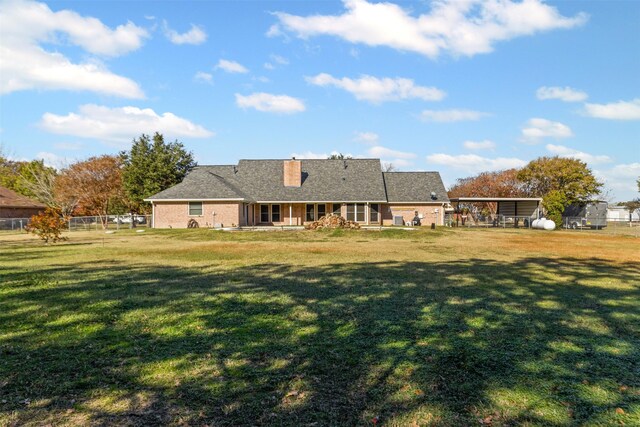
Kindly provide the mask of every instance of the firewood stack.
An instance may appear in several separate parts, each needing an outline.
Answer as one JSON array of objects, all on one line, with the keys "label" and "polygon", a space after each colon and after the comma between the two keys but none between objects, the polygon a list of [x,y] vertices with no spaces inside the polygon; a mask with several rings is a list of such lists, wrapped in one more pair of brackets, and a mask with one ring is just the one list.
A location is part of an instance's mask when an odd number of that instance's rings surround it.
[{"label": "firewood stack", "polygon": [[305,225],[305,229],[313,230],[322,229],[336,229],[340,228],[345,229],[359,229],[360,225],[353,221],[348,221],[344,218],[338,215],[330,214],[322,217],[318,220]]}]

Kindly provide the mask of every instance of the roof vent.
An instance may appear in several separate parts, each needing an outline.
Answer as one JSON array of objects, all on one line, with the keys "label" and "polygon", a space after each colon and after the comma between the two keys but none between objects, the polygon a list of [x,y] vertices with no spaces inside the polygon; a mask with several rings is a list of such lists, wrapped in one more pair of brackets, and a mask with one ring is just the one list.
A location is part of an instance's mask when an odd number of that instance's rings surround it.
[{"label": "roof vent", "polygon": [[432,200],[436,200],[437,198],[437,196],[435,192],[431,192],[430,195]]},{"label": "roof vent", "polygon": [[343,165],[344,169],[347,169],[347,160],[345,160],[347,159],[343,160]]},{"label": "roof vent", "polygon": [[237,174],[238,170],[236,165],[233,165],[233,170],[234,174]]}]

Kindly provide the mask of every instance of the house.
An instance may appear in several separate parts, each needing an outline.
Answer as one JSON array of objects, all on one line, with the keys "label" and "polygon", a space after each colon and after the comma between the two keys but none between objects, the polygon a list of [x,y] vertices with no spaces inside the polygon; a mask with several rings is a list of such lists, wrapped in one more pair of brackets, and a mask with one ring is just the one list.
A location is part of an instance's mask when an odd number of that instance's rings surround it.
[{"label": "house", "polygon": [[29,218],[34,215],[36,215],[46,208],[44,204],[17,193],[5,187],[0,186],[0,218]]},{"label": "house", "polygon": [[609,205],[607,209],[607,221],[612,221],[610,222],[619,221],[625,222],[632,221],[640,221],[640,209],[637,209],[632,212],[630,212],[628,208],[624,206],[619,206]]},{"label": "house", "polygon": [[444,224],[444,207],[450,202],[438,172],[382,172],[380,159],[310,159],[298,160],[294,158],[283,160],[240,160],[237,165],[199,166],[192,170],[181,183],[148,198],[153,208],[153,226],[157,228],[184,228],[192,218],[201,227],[268,226],[298,226],[316,220],[325,215],[333,213],[365,225],[388,225],[402,223],[413,220],[416,212],[422,219],[422,224]]}]

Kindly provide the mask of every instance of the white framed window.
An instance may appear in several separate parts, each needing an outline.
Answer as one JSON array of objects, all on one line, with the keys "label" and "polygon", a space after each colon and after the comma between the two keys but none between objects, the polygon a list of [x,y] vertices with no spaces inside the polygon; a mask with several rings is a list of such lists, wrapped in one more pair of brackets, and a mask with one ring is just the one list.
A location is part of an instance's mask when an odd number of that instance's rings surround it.
[{"label": "white framed window", "polygon": [[280,222],[281,220],[281,206],[278,204],[273,204],[275,205],[271,205],[271,222]]},{"label": "white framed window", "polygon": [[268,204],[260,204],[260,222],[262,223],[281,222],[281,205],[277,204],[270,205]]},{"label": "white framed window", "polygon": [[265,204],[261,204],[263,205],[260,205],[260,222],[264,223],[268,223],[269,221],[269,205]]},{"label": "white framed window", "polygon": [[318,204],[317,207],[317,218],[319,219],[325,216],[326,216],[326,204]]},{"label": "white framed window", "polygon": [[313,204],[306,204],[306,221],[315,221],[316,217],[315,216],[315,205]]},{"label": "white framed window", "polygon": [[203,203],[201,202],[189,202],[188,211],[189,209],[189,216],[202,216],[203,214]]},{"label": "white framed window", "polygon": [[333,213],[334,215],[341,216],[341,203],[334,202],[332,205]]},{"label": "white framed window", "polygon": [[351,221],[360,222],[365,222],[365,203],[348,203],[347,206],[347,215],[346,219]]},{"label": "white framed window", "polygon": [[380,205],[378,204],[371,204],[370,207],[370,222],[375,223],[379,222],[379,213]]}]

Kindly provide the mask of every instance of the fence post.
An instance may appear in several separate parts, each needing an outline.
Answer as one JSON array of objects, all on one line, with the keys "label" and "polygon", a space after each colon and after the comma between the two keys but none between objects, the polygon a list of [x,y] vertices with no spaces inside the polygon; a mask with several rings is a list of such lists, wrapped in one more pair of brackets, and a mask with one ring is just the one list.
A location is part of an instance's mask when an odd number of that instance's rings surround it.
[{"label": "fence post", "polygon": [[71,216],[68,221],[68,227],[70,233],[71,231],[71,218],[72,220]]}]

